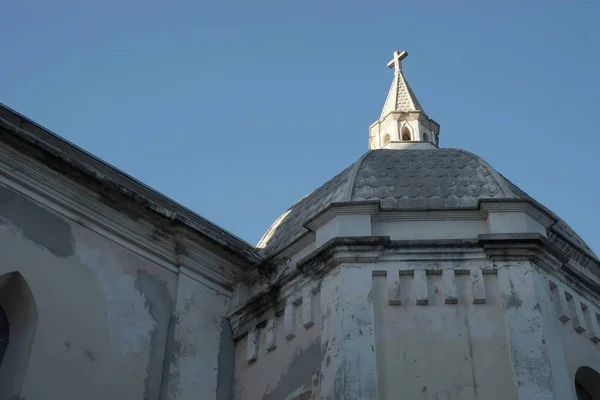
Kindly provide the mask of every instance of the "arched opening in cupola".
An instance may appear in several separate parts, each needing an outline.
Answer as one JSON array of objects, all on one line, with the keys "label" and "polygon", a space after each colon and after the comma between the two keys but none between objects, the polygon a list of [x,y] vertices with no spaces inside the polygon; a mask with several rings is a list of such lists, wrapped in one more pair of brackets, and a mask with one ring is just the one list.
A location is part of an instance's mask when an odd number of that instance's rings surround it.
[{"label": "arched opening in cupola", "polygon": [[402,140],[405,141],[409,141],[411,140],[411,136],[410,131],[406,125],[402,130]]}]

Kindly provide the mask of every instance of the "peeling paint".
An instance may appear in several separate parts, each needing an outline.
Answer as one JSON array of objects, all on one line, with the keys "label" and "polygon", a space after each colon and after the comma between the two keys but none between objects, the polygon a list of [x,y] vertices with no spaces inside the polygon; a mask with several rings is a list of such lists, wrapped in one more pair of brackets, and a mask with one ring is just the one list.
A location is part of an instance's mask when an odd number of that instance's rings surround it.
[{"label": "peeling paint", "polygon": [[68,257],[74,253],[73,237],[69,223],[64,219],[24,196],[10,189],[0,186],[0,214],[8,221],[20,229],[24,237],[60,257]]},{"label": "peeling paint", "polygon": [[233,333],[230,324],[226,318],[222,318],[218,362],[218,375],[216,400],[233,400],[234,394],[234,373],[235,351],[235,344],[233,340]]},{"label": "peeling paint", "polygon": [[160,392],[162,380],[165,349],[169,327],[172,301],[165,284],[152,275],[145,271],[139,270],[138,275],[135,281],[135,286],[144,296],[146,300],[145,304],[155,323],[150,334],[150,359],[146,370],[145,393],[144,400],[158,399]]},{"label": "peeling paint", "polygon": [[513,283],[511,279],[509,277],[510,293],[506,293],[504,296],[505,302],[505,306],[508,308],[517,308],[521,307],[523,303],[522,301],[519,297],[516,291]]},{"label": "peeling paint", "polygon": [[83,353],[90,361],[95,362],[96,360],[96,358],[93,352],[89,350],[85,349],[87,350],[83,350]]},{"label": "peeling paint", "polygon": [[294,358],[285,374],[284,373],[275,388],[263,396],[261,400],[279,400],[284,399],[287,395],[303,385],[310,387],[312,381],[312,377],[314,373],[319,371],[322,358],[321,345],[317,342],[313,342],[309,347],[304,350],[297,353]]},{"label": "peeling paint", "polygon": [[146,298],[138,291],[133,277],[124,273],[120,262],[114,253],[88,247],[81,242],[77,242],[75,248],[76,253],[81,263],[87,267],[97,280],[99,286],[108,302],[108,307],[106,315],[107,321],[107,326],[111,339],[124,355],[129,355],[139,354],[143,341],[148,341],[156,323],[146,305]]},{"label": "peeling paint", "polygon": [[167,383],[162,385],[161,394],[161,399],[177,399],[180,395],[180,390],[179,367],[177,360],[178,355],[176,346],[175,335],[176,330],[179,323],[179,315],[172,315],[169,322],[167,349],[164,362],[163,381]]}]

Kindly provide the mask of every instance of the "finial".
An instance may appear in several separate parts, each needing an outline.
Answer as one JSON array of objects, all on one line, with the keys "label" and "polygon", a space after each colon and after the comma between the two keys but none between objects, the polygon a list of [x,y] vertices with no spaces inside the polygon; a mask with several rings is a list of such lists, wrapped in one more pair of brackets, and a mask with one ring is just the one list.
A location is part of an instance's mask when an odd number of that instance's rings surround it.
[{"label": "finial", "polygon": [[400,72],[402,68],[401,63],[402,60],[408,56],[408,55],[407,51],[404,51],[400,52],[396,50],[397,51],[394,51],[393,59],[389,62],[388,63],[388,68],[395,68],[395,72]]}]

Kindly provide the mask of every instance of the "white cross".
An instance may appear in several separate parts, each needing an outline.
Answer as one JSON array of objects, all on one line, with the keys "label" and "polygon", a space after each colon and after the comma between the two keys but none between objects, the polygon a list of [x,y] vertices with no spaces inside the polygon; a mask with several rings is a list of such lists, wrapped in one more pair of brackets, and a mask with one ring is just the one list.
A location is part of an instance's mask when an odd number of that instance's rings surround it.
[{"label": "white cross", "polygon": [[402,67],[401,65],[401,61],[408,56],[408,55],[407,51],[398,52],[397,49],[394,53],[393,59],[389,62],[388,63],[388,68],[395,68],[395,72],[400,72]]}]

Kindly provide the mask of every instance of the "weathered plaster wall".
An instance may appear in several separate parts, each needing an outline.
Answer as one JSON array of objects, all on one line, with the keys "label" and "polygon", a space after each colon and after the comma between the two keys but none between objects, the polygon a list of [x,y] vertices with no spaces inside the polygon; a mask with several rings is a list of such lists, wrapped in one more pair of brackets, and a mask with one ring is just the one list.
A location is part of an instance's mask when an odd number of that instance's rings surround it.
[{"label": "weathered plaster wall", "polygon": [[213,289],[184,274],[180,273],[176,305],[176,312],[172,324],[172,333],[169,344],[167,372],[164,388],[164,399],[172,400],[205,399],[228,400],[232,399],[234,347],[230,328],[225,315],[230,305],[231,294]]},{"label": "weathered plaster wall", "polygon": [[[37,324],[21,392],[14,394],[29,399],[158,399],[163,372],[163,364],[173,301],[176,289],[176,277],[172,272],[160,267],[84,227],[59,216],[41,205],[5,187],[0,187],[0,252],[4,255],[0,264],[0,276],[17,271],[22,276],[32,293],[37,313]],[[17,338],[20,332],[12,332]]]},{"label": "weathered plaster wall", "polygon": [[496,274],[481,274],[481,266],[461,265],[454,263],[440,263],[432,270],[431,265],[397,266],[374,272],[373,289],[375,316],[375,334],[379,399],[396,399],[399,395],[408,399],[459,399],[463,400],[490,399],[507,400],[516,398],[502,305]]},{"label": "weathered plaster wall", "polygon": [[466,219],[464,220],[419,220],[413,221],[409,220],[395,221],[377,221],[372,223],[372,232],[373,236],[388,236],[393,240],[419,240],[452,239],[476,238],[478,234],[489,233],[488,222],[484,219]]},{"label": "weathered plaster wall", "polygon": [[323,279],[321,283],[322,330],[321,337],[323,352],[323,360],[321,364],[321,398],[329,400],[343,399],[347,400],[378,399],[377,377],[378,371],[376,367],[374,334],[375,328],[373,296],[370,265],[344,263],[329,272]]},{"label": "weathered plaster wall", "polygon": [[548,346],[553,382],[557,398],[570,400],[576,399],[574,382],[576,371],[584,365],[600,372],[600,334],[598,316],[600,310],[597,300],[562,282],[543,271],[538,269],[534,277],[543,320],[542,328],[545,342]]},{"label": "weathered plaster wall", "polygon": [[[320,337],[320,293],[307,292],[301,303],[297,297],[290,297],[290,302],[283,314],[269,317],[266,325],[262,325],[256,330],[236,343],[235,362],[235,400],[293,400],[318,385],[318,375],[322,359]],[[308,302],[306,296],[310,296],[310,306]]]},{"label": "weathered plaster wall", "polygon": [[565,398],[555,396],[561,393],[561,388],[554,385],[552,375],[553,363],[555,368],[562,363],[554,364],[551,356],[550,345],[546,339],[540,302],[535,281],[535,271],[531,263],[527,261],[506,263],[498,271],[498,281],[501,293],[506,327],[517,391],[518,400]]},{"label": "weathered plaster wall", "polygon": [[21,275],[16,273],[4,274],[0,279],[0,302],[10,322],[9,340],[11,344],[5,350],[0,367],[0,399],[10,399],[20,394],[27,370],[31,349],[37,326],[37,308],[32,293],[26,282]]}]

